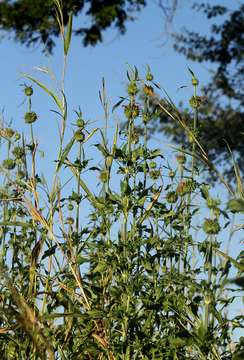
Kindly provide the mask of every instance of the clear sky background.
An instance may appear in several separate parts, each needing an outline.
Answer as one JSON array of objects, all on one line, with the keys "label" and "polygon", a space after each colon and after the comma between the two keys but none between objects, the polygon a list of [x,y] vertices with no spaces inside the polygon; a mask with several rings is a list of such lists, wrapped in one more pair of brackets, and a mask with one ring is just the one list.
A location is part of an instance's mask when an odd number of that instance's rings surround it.
[{"label": "clear sky background", "polygon": [[[141,75],[145,75],[147,63],[151,68],[156,82],[166,89],[176,103],[180,100],[187,101],[192,95],[191,87],[178,90],[183,85],[190,85],[191,79],[187,67],[191,68],[199,79],[202,85],[208,84],[210,76],[210,70],[214,71],[214,66],[209,63],[193,63],[173,50],[173,42],[169,35],[165,34],[165,22],[163,14],[153,0],[148,0],[148,6],[136,15],[137,19],[133,22],[127,22],[127,31],[125,35],[118,35],[117,30],[110,29],[105,33],[103,42],[95,47],[84,48],[79,37],[73,38],[69,55],[66,82],[66,93],[69,105],[69,123],[75,122],[75,115],[71,112],[81,106],[85,119],[94,122],[94,127],[103,127],[103,111],[99,100],[98,93],[101,88],[102,78],[105,78],[108,96],[112,107],[118,100],[119,96],[124,96],[126,87],[126,72],[129,64],[138,68]],[[0,62],[0,109],[4,109],[4,116],[6,123],[13,119],[13,127],[21,132],[27,130],[23,118],[28,104],[22,104],[24,98],[23,89],[20,85],[27,81],[21,77],[21,71],[33,74],[42,81],[51,84],[46,77],[32,70],[36,66],[52,68],[59,80],[61,75],[62,51],[58,40],[52,56],[44,56],[41,46],[29,49],[5,37],[0,44],[1,55]],[[45,151],[47,160],[55,157],[57,146],[57,118],[49,109],[55,109],[54,104],[50,101],[45,93],[34,87],[33,108],[39,115],[39,119],[34,126],[34,131],[38,138],[41,149]],[[184,27],[203,34],[208,34],[211,22],[205,18],[203,14],[192,10],[193,0],[179,0],[179,6],[175,15],[173,23],[169,29],[170,32],[184,32]],[[211,4],[220,4],[235,8],[239,1],[235,0],[210,0]],[[109,122],[112,132],[119,115],[111,115]],[[48,175],[50,168],[45,159],[41,166],[44,173]],[[162,147],[169,141],[159,133],[158,138],[162,137],[162,143],[155,145]],[[239,239],[235,249],[230,249],[233,255],[239,251]],[[83,20],[82,16],[73,23],[75,24]]]}]

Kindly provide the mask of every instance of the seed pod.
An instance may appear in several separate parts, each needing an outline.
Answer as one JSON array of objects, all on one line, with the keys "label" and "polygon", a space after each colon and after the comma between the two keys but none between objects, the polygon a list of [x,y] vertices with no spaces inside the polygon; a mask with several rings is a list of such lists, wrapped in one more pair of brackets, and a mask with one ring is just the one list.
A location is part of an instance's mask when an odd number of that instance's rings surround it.
[{"label": "seed pod", "polygon": [[64,223],[71,225],[75,224],[74,223],[74,219],[71,217],[67,217],[66,222]]},{"label": "seed pod", "polygon": [[220,201],[217,199],[216,199],[209,197],[207,200],[207,205],[209,209],[214,209],[218,207],[219,204],[220,206]]},{"label": "seed pod", "polygon": [[6,138],[12,138],[15,133],[13,129],[9,128],[4,128],[6,129],[2,129],[1,132],[1,136],[5,137]]},{"label": "seed pod", "polygon": [[127,88],[128,95],[133,96],[135,96],[138,92],[139,91],[137,86],[136,81],[134,81],[134,80],[130,82]]},{"label": "seed pod", "polygon": [[186,158],[184,154],[180,154],[176,156],[176,157],[178,164],[183,165],[185,164],[186,160]]},{"label": "seed pod", "polygon": [[149,70],[146,75],[146,80],[148,81],[152,81],[154,77],[153,76],[153,75]]},{"label": "seed pod", "polygon": [[82,118],[78,118],[76,121],[76,126],[80,128],[80,129],[84,129],[85,125],[85,122]]},{"label": "seed pod", "polygon": [[174,203],[178,200],[178,196],[176,192],[175,191],[171,191],[166,194],[166,199],[168,203]]},{"label": "seed pod", "polygon": [[202,97],[198,96],[192,96],[192,97],[189,101],[190,106],[195,109],[199,108],[202,102]]},{"label": "seed pod", "polygon": [[67,206],[69,211],[72,211],[74,208],[73,204],[71,203],[70,202]]},{"label": "seed pod", "polygon": [[100,173],[99,179],[100,177],[101,182],[105,183],[108,182],[109,178],[109,171],[105,170],[102,170]]},{"label": "seed pod", "polygon": [[8,158],[10,159],[7,159],[3,160],[2,166],[6,169],[8,170],[12,170],[14,169],[16,164],[15,161],[15,160]]},{"label": "seed pod", "polygon": [[24,149],[22,147],[16,146],[18,147],[15,147],[12,151],[13,156],[17,159],[22,159],[25,153]]},{"label": "seed pod", "polygon": [[24,90],[25,95],[29,97],[33,95],[33,88],[30,86],[26,86]]},{"label": "seed pod", "polygon": [[24,120],[25,118],[25,123],[30,124],[34,123],[37,119],[38,118],[36,113],[34,112],[26,112],[25,115]]},{"label": "seed pod", "polygon": [[160,170],[151,170],[149,174],[151,179],[153,180],[157,180],[159,178],[160,174]]},{"label": "seed pod", "polygon": [[152,169],[155,169],[157,165],[155,161],[153,161],[149,163],[149,167]]},{"label": "seed pod", "polygon": [[213,235],[218,234],[220,232],[221,228],[217,220],[218,219],[214,219],[206,218],[203,225],[203,229],[205,233]]},{"label": "seed pod", "polygon": [[130,104],[126,106],[125,106],[124,110],[125,116],[129,119],[133,119],[139,116],[139,106],[135,104]]},{"label": "seed pod", "polygon": [[76,141],[81,142],[83,142],[85,138],[85,134],[80,130],[77,130],[74,135]]}]

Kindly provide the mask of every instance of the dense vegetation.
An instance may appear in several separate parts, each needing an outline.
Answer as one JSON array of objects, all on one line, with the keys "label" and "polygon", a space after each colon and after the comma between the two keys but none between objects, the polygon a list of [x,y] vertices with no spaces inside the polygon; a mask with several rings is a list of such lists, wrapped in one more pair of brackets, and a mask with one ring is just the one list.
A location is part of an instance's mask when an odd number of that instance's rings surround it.
[{"label": "dense vegetation", "polygon": [[[0,195],[1,211],[0,306],[0,352],[3,359],[70,359],[153,359],[199,359],[238,360],[243,358],[244,350],[243,338],[234,339],[234,330],[243,327],[241,314],[234,313],[233,306],[240,296],[240,289],[243,285],[243,253],[232,257],[221,248],[225,240],[222,231],[230,231],[230,240],[236,229],[242,231],[242,225],[237,229],[231,221],[232,213],[244,211],[244,194],[238,168],[235,164],[238,189],[233,191],[208,158],[208,154],[199,141],[198,120],[200,102],[197,76],[190,70],[193,92],[190,104],[193,114],[191,128],[171,100],[166,98],[152,109],[150,101],[159,85],[155,83],[149,67],[143,79],[135,67],[127,72],[128,83],[127,92],[114,107],[114,111],[123,110],[127,125],[122,129],[109,127],[108,105],[104,81],[100,94],[105,117],[104,129],[93,128],[83,117],[80,109],[74,114],[70,113],[64,85],[57,94],[35,78],[27,75],[24,91],[27,101],[27,109],[23,117],[27,134],[20,135],[11,125],[3,124],[1,131],[2,154],[6,154],[1,164],[2,184]],[[60,121],[55,171],[46,178],[39,173],[38,143],[34,125],[39,120],[35,110],[37,88],[45,91],[52,99],[56,107],[55,115]],[[163,154],[163,149],[153,148],[148,141],[148,127],[158,108],[172,118],[188,135],[190,150],[174,149],[177,161],[169,163]],[[228,204],[213,196],[209,185],[203,182],[197,166],[199,162],[207,164],[210,170],[218,175],[231,199]],[[70,15],[66,31],[60,2],[56,1],[57,16],[64,45],[64,64],[66,64],[71,38],[72,20]],[[90,179],[99,173],[98,186],[92,186]],[[93,142],[96,150],[96,161],[89,151]],[[140,136],[135,130],[140,122],[144,133]],[[73,133],[68,140],[68,125],[73,124]]]}]

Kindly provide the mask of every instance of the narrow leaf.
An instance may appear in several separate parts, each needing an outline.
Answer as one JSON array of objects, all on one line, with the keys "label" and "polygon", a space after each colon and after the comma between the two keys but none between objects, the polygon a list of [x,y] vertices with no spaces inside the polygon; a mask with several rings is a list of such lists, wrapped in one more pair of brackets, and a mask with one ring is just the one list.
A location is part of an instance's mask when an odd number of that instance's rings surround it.
[{"label": "narrow leaf", "polygon": [[27,74],[23,74],[24,76],[36,84],[45,91],[48,95],[52,97],[58,107],[63,114],[63,107],[62,103],[58,97],[49,89],[42,83],[36,79],[31,76]]},{"label": "narrow leaf", "polygon": [[64,52],[66,56],[67,56],[69,49],[71,40],[72,30],[73,15],[71,14],[70,13],[69,17],[67,29],[67,31],[64,43]]},{"label": "narrow leaf", "polygon": [[214,249],[215,252],[219,255],[225,258],[225,259],[230,261],[238,270],[243,271],[244,271],[244,264],[237,262],[236,260],[225,253],[217,249]]},{"label": "narrow leaf", "polygon": [[73,136],[70,141],[66,146],[62,153],[60,158],[58,162],[57,168],[57,172],[59,171],[62,165],[65,161],[75,141],[75,137]]}]

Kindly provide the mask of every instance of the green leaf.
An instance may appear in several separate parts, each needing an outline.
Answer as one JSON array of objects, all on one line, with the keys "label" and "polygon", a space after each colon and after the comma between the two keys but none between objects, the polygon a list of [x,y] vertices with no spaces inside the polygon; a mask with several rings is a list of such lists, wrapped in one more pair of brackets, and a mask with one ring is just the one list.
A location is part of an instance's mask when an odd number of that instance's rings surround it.
[{"label": "green leaf", "polygon": [[67,55],[69,50],[71,39],[72,33],[72,29],[73,15],[71,14],[70,13],[68,23],[66,36],[64,42],[64,52],[67,57]]},{"label": "green leaf", "polygon": [[24,76],[33,82],[45,91],[48,95],[52,97],[58,107],[63,114],[63,106],[61,100],[49,89],[42,83],[36,79],[31,76],[27,74],[23,74]]},{"label": "green leaf", "polygon": [[219,255],[225,258],[225,259],[230,261],[238,270],[243,271],[244,271],[244,264],[240,263],[233,258],[228,255],[217,249],[214,249],[215,252]]},{"label": "green leaf", "polygon": [[117,107],[118,107],[124,102],[125,98],[122,97],[121,100],[118,101],[112,108],[112,114]]},{"label": "green leaf", "polygon": [[56,250],[57,246],[57,244],[56,244],[44,252],[43,257],[42,255],[42,260],[45,259],[45,258],[50,256],[54,254]]},{"label": "green leaf", "polygon": [[87,314],[90,318],[94,319],[98,319],[103,318],[104,314],[103,311],[99,310],[90,310],[86,312],[86,316]]},{"label": "green leaf", "polygon": [[195,75],[193,71],[188,67],[188,71],[189,71],[193,78],[195,78]]},{"label": "green leaf", "polygon": [[109,152],[108,151],[105,147],[100,144],[96,144],[93,146],[96,146],[100,151],[103,155],[104,156],[106,157],[109,156]]},{"label": "green leaf", "polygon": [[58,162],[57,169],[56,171],[58,172],[60,169],[62,165],[66,159],[75,141],[75,137],[74,135],[66,146],[62,153]]},{"label": "green leaf", "polygon": [[114,158],[116,150],[117,146],[118,130],[118,126],[117,124],[116,129],[113,141],[112,151],[112,155]]},{"label": "green leaf", "polygon": [[107,264],[105,262],[102,262],[98,263],[96,267],[90,272],[95,273],[97,272],[100,273],[105,271],[107,267]]}]

